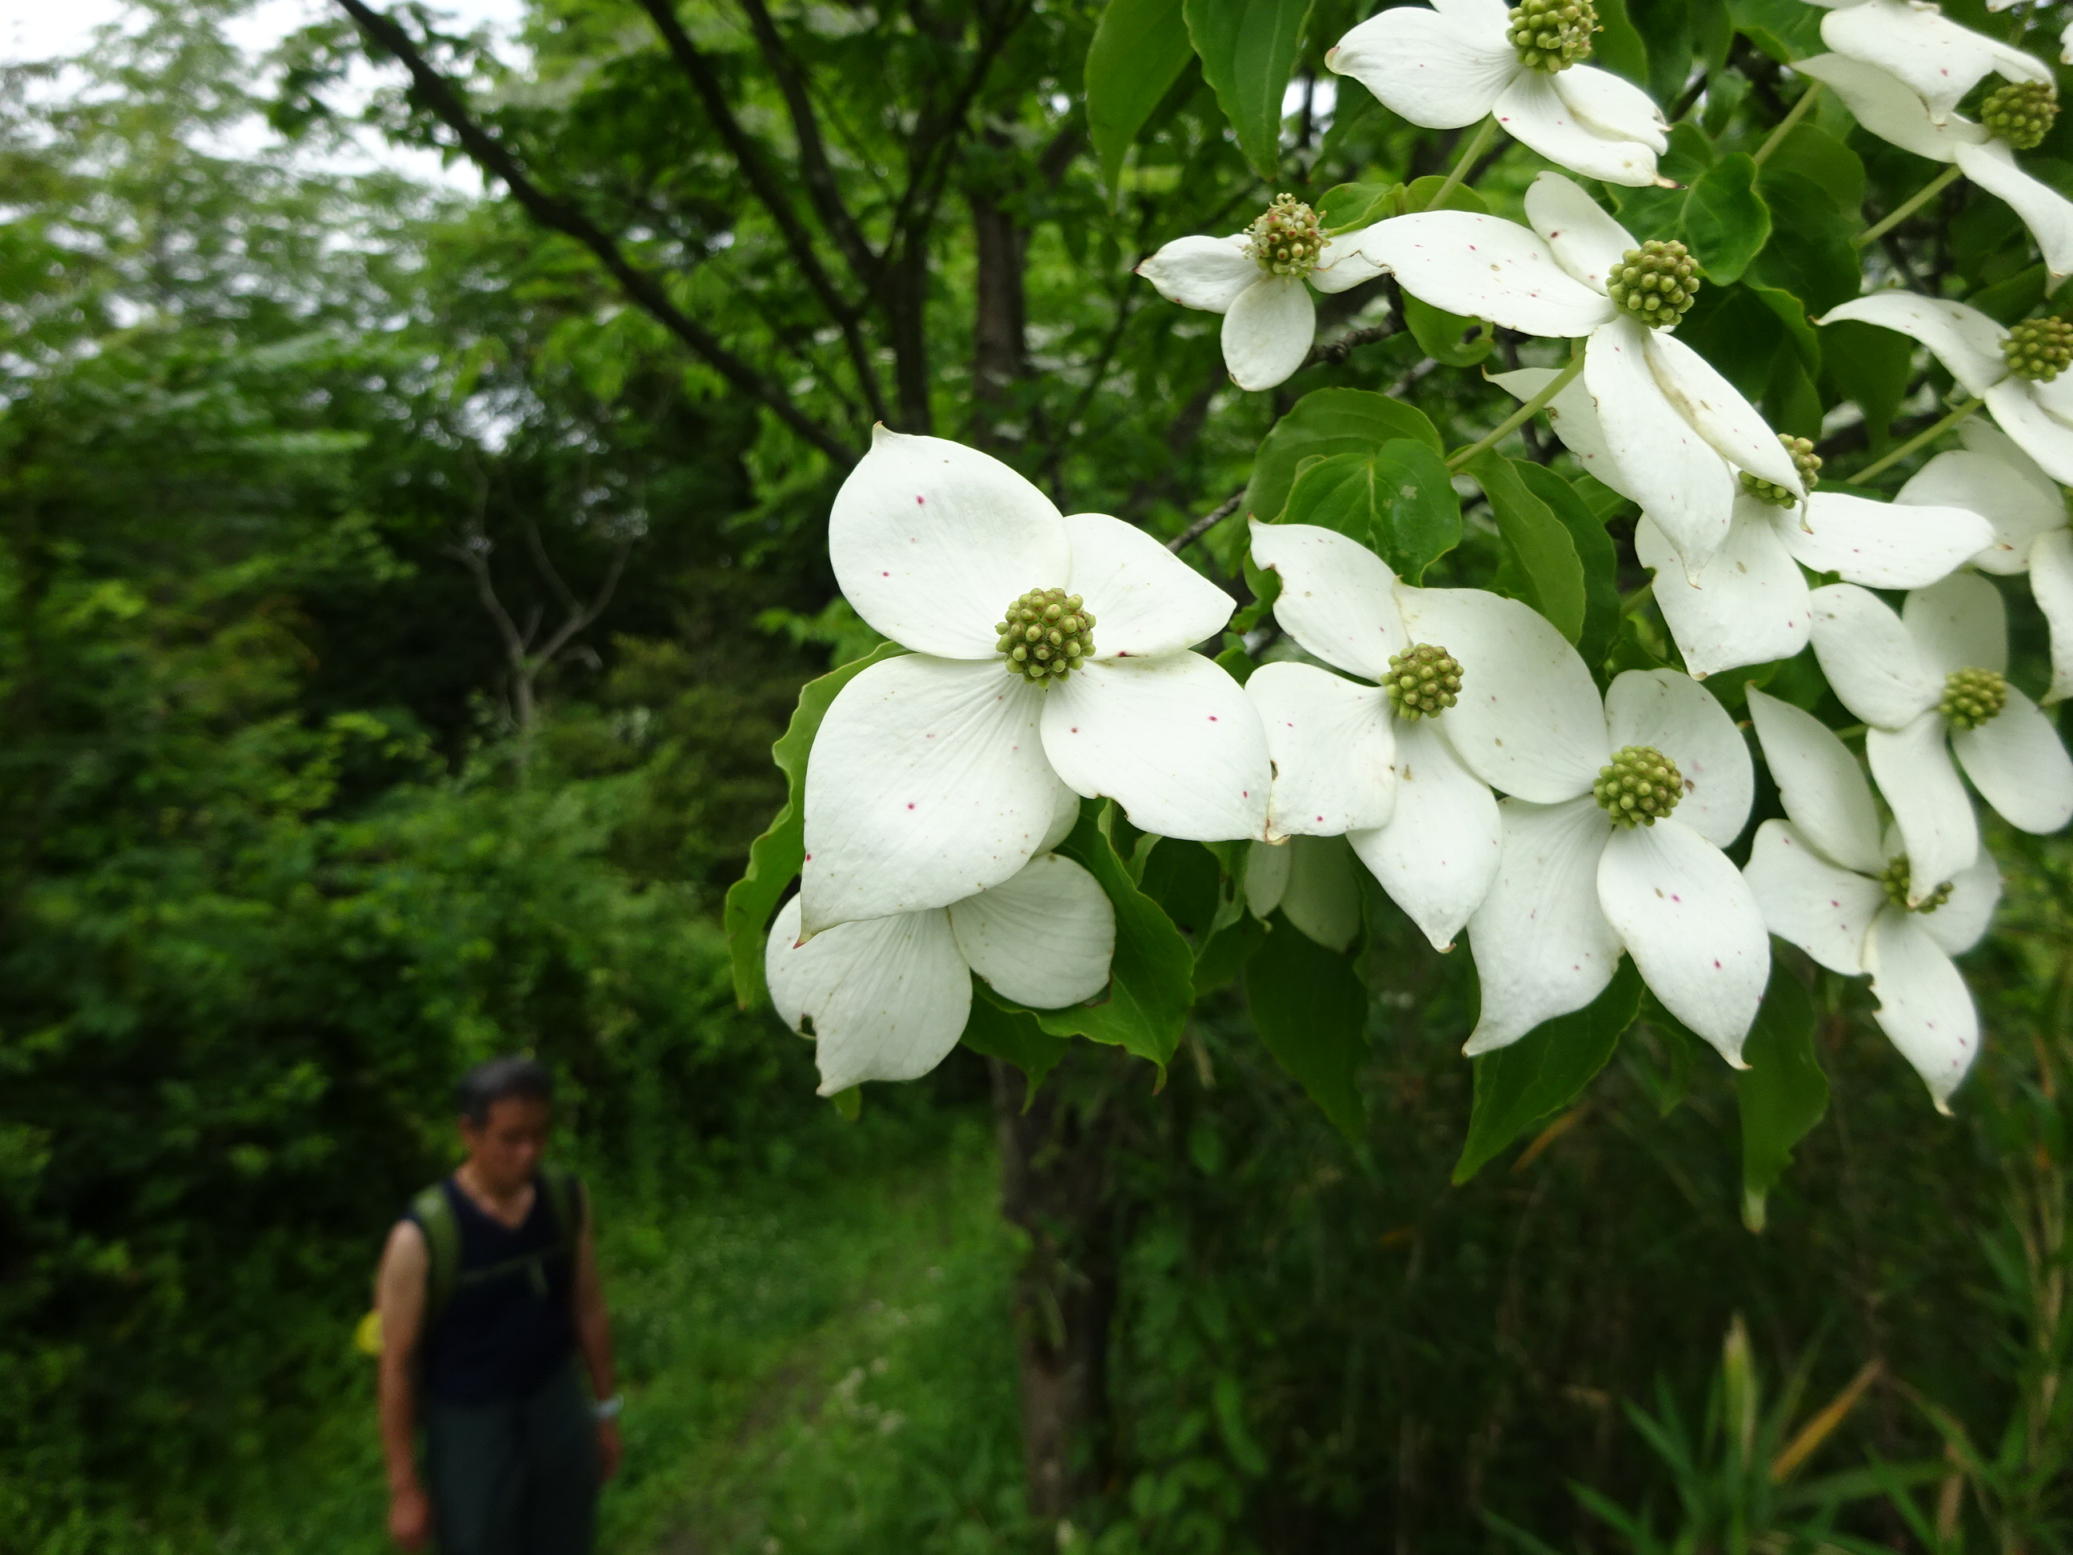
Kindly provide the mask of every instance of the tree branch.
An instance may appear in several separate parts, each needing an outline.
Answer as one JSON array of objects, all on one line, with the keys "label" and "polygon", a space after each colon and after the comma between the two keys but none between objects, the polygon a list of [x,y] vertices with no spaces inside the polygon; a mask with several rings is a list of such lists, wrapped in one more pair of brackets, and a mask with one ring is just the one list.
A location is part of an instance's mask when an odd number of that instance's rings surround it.
[{"label": "tree branch", "polygon": [[781,387],[766,380],[672,302],[658,280],[629,261],[615,242],[576,207],[549,195],[536,185],[508,150],[474,120],[450,82],[427,62],[406,33],[390,18],[369,8],[362,0],[336,0],[372,43],[405,66],[423,103],[457,136],[465,153],[485,171],[502,181],[537,224],[575,239],[590,250],[631,299],[716,370],[733,388],[761,403],[801,437],[838,464],[848,465],[858,458],[857,451],[799,409]]},{"label": "tree branch", "polygon": [[877,260],[839,193],[819,127],[818,120],[796,65],[762,0],[741,0],[753,34],[786,103],[799,153],[800,171],[810,199],[822,223],[841,250],[850,269],[859,280],[869,275]]}]

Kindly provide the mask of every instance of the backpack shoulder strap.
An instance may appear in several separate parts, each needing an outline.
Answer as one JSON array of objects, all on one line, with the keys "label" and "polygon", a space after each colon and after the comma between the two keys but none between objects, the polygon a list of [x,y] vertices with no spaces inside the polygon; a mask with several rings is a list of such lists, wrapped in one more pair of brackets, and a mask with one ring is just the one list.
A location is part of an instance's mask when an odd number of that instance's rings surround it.
[{"label": "backpack shoulder strap", "polygon": [[411,1210],[426,1239],[428,1256],[426,1297],[423,1324],[427,1330],[443,1311],[453,1292],[460,1264],[459,1227],[443,1183],[433,1184],[420,1191],[412,1201]]},{"label": "backpack shoulder strap", "polygon": [[573,1172],[549,1166],[541,1169],[540,1179],[556,1223],[558,1236],[562,1246],[572,1249],[577,1245],[587,1212],[587,1204],[580,1181]]}]

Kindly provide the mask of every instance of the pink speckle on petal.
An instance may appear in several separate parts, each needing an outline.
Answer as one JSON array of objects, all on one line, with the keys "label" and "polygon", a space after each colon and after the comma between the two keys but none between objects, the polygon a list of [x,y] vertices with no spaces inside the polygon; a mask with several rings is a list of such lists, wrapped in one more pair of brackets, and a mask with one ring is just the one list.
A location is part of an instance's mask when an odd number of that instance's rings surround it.
[{"label": "pink speckle on petal", "polygon": [[910,811],[916,810],[916,804],[913,802],[908,802],[905,807]]},{"label": "pink speckle on petal", "polygon": [[1713,962],[1714,969],[1722,969],[1722,962],[1717,957]]},{"label": "pink speckle on petal", "polygon": [[917,505],[925,505],[925,498],[921,495],[917,493],[916,500]]}]

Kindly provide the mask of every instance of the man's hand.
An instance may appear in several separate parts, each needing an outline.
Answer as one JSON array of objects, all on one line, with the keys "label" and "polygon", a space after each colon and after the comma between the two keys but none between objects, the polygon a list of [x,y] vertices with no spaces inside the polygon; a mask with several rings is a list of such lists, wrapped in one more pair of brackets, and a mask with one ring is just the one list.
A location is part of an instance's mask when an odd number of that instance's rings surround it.
[{"label": "man's hand", "polygon": [[597,1422],[598,1467],[600,1483],[608,1482],[614,1478],[619,1470],[623,1449],[617,1420],[607,1419]]},{"label": "man's hand", "polygon": [[388,1525],[390,1536],[399,1547],[409,1552],[428,1548],[431,1529],[431,1510],[428,1498],[420,1487],[413,1485],[394,1490],[391,1495]]}]

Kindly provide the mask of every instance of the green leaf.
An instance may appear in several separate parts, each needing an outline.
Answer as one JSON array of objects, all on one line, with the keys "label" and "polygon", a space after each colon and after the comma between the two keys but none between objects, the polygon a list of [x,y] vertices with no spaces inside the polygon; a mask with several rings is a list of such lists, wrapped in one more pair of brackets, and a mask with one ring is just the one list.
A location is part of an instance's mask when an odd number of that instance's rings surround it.
[{"label": "green leaf", "polygon": [[1365,1052],[1366,995],[1349,962],[1284,922],[1247,962],[1244,981],[1248,1003],[1265,1046],[1349,1141],[1358,1142],[1364,1132],[1364,1112],[1355,1077]]},{"label": "green leaf", "polygon": [[1859,294],[1861,261],[1852,240],[1858,220],[1857,211],[1841,209],[1827,189],[1804,175],[1767,162],[1760,171],[1757,187],[1772,217],[1772,237],[1748,271],[1752,279],[1798,296],[1809,312],[1819,314]]},{"label": "green leaf", "polygon": [[1530,492],[1545,504],[1568,533],[1582,569],[1585,598],[1583,625],[1577,640],[1577,649],[1588,665],[1599,666],[1608,655],[1617,632],[1621,609],[1618,553],[1604,522],[1569,482],[1551,470],[1532,462],[1520,462],[1514,467]]},{"label": "green leaf", "polygon": [[860,1117],[862,1102],[861,1086],[853,1086],[833,1095],[829,1099],[837,1113],[847,1121],[854,1122]]},{"label": "green leaf", "polygon": [[1824,1117],[1830,1092],[1814,1048],[1815,1013],[1807,989],[1783,967],[1774,966],[1766,996],[1743,1052],[1749,1068],[1735,1073],[1734,1080],[1740,1112],[1743,1150],[1743,1213],[1750,1231],[1763,1230],[1767,1194],[1784,1175],[1794,1147]]},{"label": "green leaf", "polygon": [[1447,313],[1404,291],[1402,295],[1404,318],[1413,336],[1425,354],[1448,366],[1473,366],[1488,357],[1496,344],[1494,329],[1484,321]]},{"label": "green leaf", "polygon": [[1040,1028],[1056,1036],[1078,1035],[1122,1048],[1159,1066],[1162,1071],[1176,1049],[1193,994],[1193,957],[1185,939],[1157,903],[1141,891],[1101,822],[1105,806],[1086,806],[1072,834],[1057,851],[1077,861],[1091,873],[1109,897],[1116,915],[1116,942],[1108,991],[1094,1003],[1062,1009],[1031,1012]]},{"label": "green leaf", "polygon": [[1915,342],[1905,335],[1851,319],[1822,326],[1823,374],[1838,394],[1857,403],[1863,415],[1873,451],[1889,442],[1891,425],[1907,392]]},{"label": "green leaf", "polygon": [[1375,550],[1408,582],[1416,583],[1430,563],[1459,544],[1462,528],[1459,502],[1442,459],[1427,446],[1409,439],[1395,438],[1370,453],[1339,453],[1303,465],[1279,522],[1315,524],[1342,533]]},{"label": "green leaf", "polygon": [[1465,211],[1477,214],[1488,214],[1488,205],[1481,195],[1464,183],[1456,185],[1442,205],[1434,206],[1430,203],[1447,181],[1444,175],[1432,174],[1413,180],[1404,191],[1402,210],[1409,212],[1424,212],[1431,209]]},{"label": "green leaf", "polygon": [[981,980],[975,979],[971,1012],[961,1039],[963,1045],[978,1053],[1003,1060],[1020,1070],[1026,1078],[1024,1106],[1025,1111],[1045,1078],[1065,1058],[1070,1048],[1069,1040],[1045,1033],[1027,1011],[1003,1006]]},{"label": "green leaf", "polygon": [[1861,210],[1866,188],[1866,173],[1862,160],[1841,139],[1812,122],[1804,122],[1793,127],[1768,158],[1765,166],[1804,177],[1825,190],[1842,210],[1853,213]]},{"label": "green leaf", "polygon": [[1598,0],[1597,8],[1600,30],[1594,37],[1590,65],[1607,70],[1637,84],[1644,83],[1648,75],[1648,57],[1646,45],[1628,16],[1626,0]]},{"label": "green leaf", "polygon": [[1429,419],[1409,405],[1378,392],[1345,388],[1326,388],[1307,393],[1273,427],[1258,448],[1241,508],[1248,516],[1270,519],[1284,512],[1300,463],[1306,458],[1349,452],[1367,452],[1392,439],[1407,438],[1424,444],[1437,454],[1443,451],[1442,441]]},{"label": "green leaf", "polygon": [[1204,72],[1249,164],[1262,178],[1272,178],[1277,170],[1283,100],[1299,51],[1310,0],[1249,0],[1241,5],[1229,0],[1183,0],[1186,28]]},{"label": "green leaf", "polygon": [[1112,187],[1127,150],[1188,62],[1191,46],[1180,0],[1109,0],[1097,25],[1085,62],[1085,99],[1089,138],[1098,154],[1103,181]]},{"label": "green leaf", "polygon": [[1721,284],[1736,282],[1771,236],[1771,213],[1756,189],[1757,167],[1750,155],[1737,153],[1712,164],[1693,182],[1686,195],[1681,224],[1686,241],[1708,280]]},{"label": "green leaf", "polygon": [[1756,47],[1782,65],[1823,52],[1820,23],[1825,13],[1798,0],[1730,0],[1729,10],[1736,29],[1742,32]]},{"label": "green leaf", "polygon": [[1451,1178],[1456,1185],[1469,1181],[1478,1170],[1528,1128],[1566,1107],[1609,1060],[1622,1033],[1631,1025],[1639,1011],[1643,984],[1630,958],[1623,960],[1611,983],[1588,1008],[1547,1022],[1512,1045],[1474,1059],[1474,1098],[1467,1137]]},{"label": "green leaf", "polygon": [[1236,1374],[1225,1372],[1218,1375],[1213,1386],[1212,1401],[1219,1435],[1234,1465],[1248,1477],[1257,1478],[1267,1474],[1270,1465],[1267,1456],[1246,1425],[1242,1383]]},{"label": "green leaf", "polygon": [[803,860],[803,788],[807,758],[814,736],[837,693],[865,669],[905,651],[895,643],[883,643],[868,654],[804,685],[785,733],[772,746],[772,758],[787,778],[787,800],[769,826],[751,845],[745,873],[726,891],[723,916],[736,998],[743,1010],[755,1007],[767,997],[762,968],[769,922]]},{"label": "green leaf", "polygon": [[1715,148],[1702,130],[1690,121],[1684,121],[1672,126],[1668,139],[1668,148],[1658,163],[1659,174],[1681,185],[1689,185],[1717,161]]},{"label": "green leaf", "polygon": [[1399,182],[1354,182],[1333,186],[1312,204],[1329,230],[1342,230],[1363,226],[1399,213],[1403,185]]},{"label": "green leaf", "polygon": [[1474,458],[1465,468],[1483,485],[1512,564],[1506,579],[1515,594],[1543,614],[1573,644],[1583,632],[1586,604],[1583,571],[1577,549],[1562,521],[1525,485],[1520,464],[1491,449]]}]

